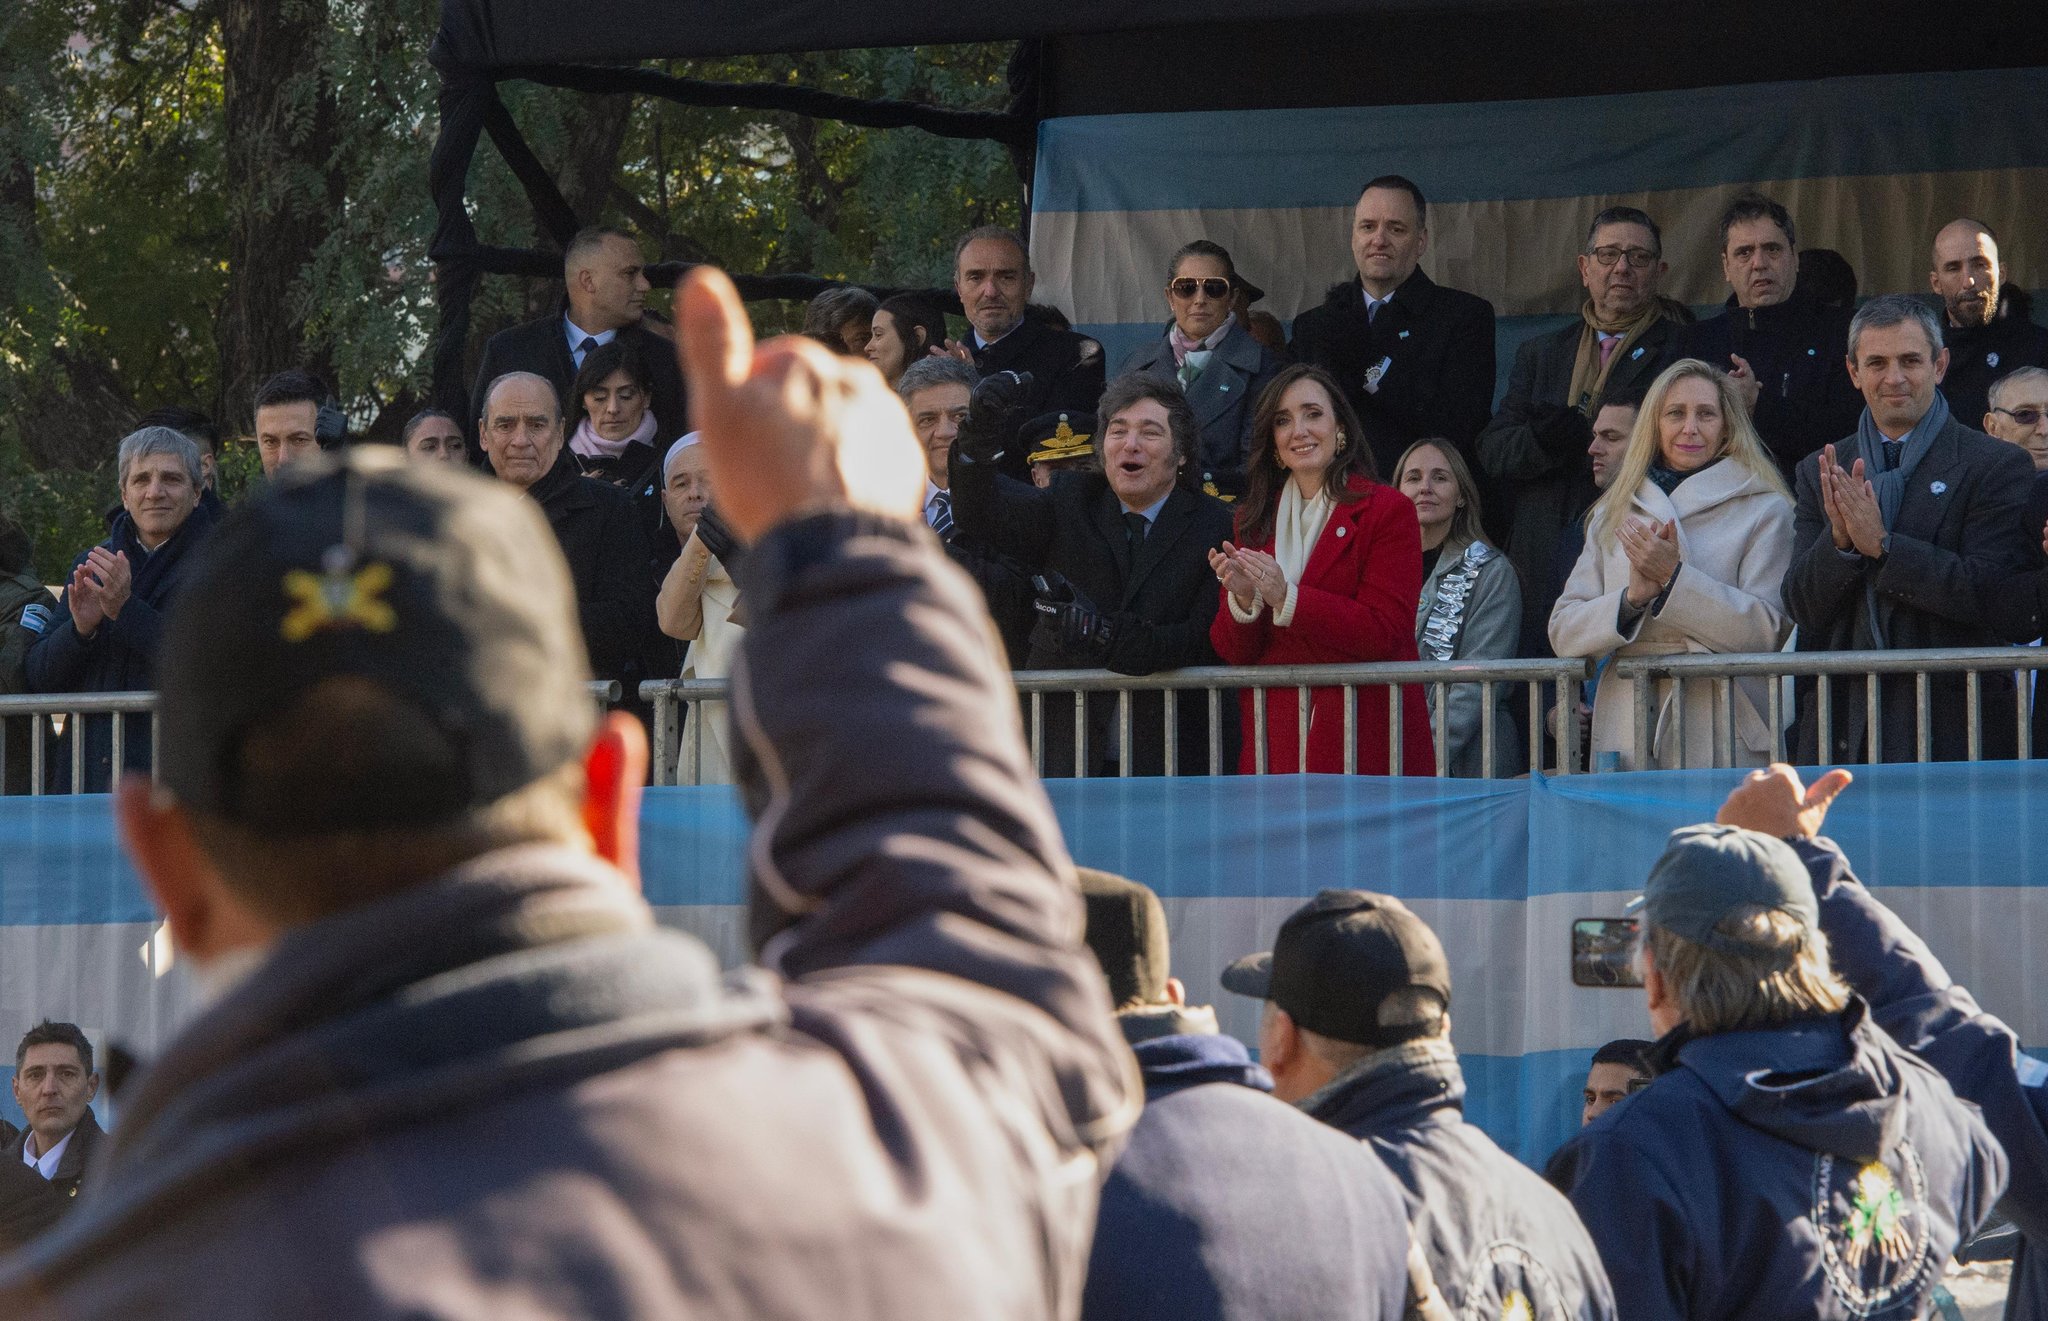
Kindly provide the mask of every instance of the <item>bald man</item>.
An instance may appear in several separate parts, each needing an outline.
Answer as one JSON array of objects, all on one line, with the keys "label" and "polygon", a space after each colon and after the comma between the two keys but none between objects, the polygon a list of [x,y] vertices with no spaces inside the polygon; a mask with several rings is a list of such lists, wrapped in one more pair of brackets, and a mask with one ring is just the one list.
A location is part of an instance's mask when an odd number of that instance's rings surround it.
[{"label": "bald man", "polygon": [[1996,380],[2019,368],[2048,366],[2048,332],[2030,320],[2031,300],[2023,289],[2008,284],[1994,233],[1980,221],[1962,217],[1941,228],[1934,240],[1929,284],[1943,306],[1950,365],[1940,387],[1956,417],[1978,427],[1987,410],[1989,386]]},{"label": "bald man", "polygon": [[[650,289],[638,243],[626,233],[603,226],[581,230],[564,250],[564,299],[551,314],[497,333],[487,342],[472,393],[471,419],[482,416],[486,387],[506,374],[523,371],[541,377],[553,386],[561,414],[573,420],[577,402],[567,397],[576,373],[588,353],[617,338],[634,347],[651,376],[657,452],[688,429],[684,389],[676,363],[670,326],[647,315],[644,302]],[[485,467],[478,447],[470,450]]]}]

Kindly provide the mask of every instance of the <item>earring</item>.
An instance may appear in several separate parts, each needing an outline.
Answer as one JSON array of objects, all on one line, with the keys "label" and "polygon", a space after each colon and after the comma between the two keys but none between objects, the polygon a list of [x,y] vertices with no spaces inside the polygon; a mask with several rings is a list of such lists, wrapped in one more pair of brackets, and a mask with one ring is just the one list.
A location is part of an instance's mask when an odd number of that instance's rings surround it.
[{"label": "earring", "polygon": [[1337,437],[1336,450],[1339,452],[1345,451],[1348,443],[1344,434],[1340,432]]}]

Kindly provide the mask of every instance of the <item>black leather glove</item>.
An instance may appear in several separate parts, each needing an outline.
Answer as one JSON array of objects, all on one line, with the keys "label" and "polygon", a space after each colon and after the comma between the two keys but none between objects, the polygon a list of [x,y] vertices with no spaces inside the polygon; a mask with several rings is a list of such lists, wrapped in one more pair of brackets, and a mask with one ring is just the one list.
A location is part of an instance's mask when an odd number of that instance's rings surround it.
[{"label": "black leather glove", "polygon": [[1592,440],[1591,420],[1577,408],[1564,405],[1551,405],[1537,409],[1531,416],[1530,425],[1536,439],[1546,452],[1558,459],[1584,453]]},{"label": "black leather glove", "polygon": [[1103,613],[1062,575],[1048,571],[1031,579],[1037,596],[1033,608],[1055,626],[1059,644],[1064,651],[1100,662],[1106,660],[1115,638],[1115,619]]},{"label": "black leather glove", "polygon": [[719,516],[715,507],[707,506],[700,513],[695,535],[705,547],[725,568],[728,574],[737,582],[739,574],[739,563],[745,559],[746,551],[735,535]]},{"label": "black leather glove", "polygon": [[954,445],[965,458],[978,463],[992,463],[1014,443],[1027,403],[1035,384],[1030,373],[1003,371],[980,380],[972,392],[968,414],[961,425]]}]

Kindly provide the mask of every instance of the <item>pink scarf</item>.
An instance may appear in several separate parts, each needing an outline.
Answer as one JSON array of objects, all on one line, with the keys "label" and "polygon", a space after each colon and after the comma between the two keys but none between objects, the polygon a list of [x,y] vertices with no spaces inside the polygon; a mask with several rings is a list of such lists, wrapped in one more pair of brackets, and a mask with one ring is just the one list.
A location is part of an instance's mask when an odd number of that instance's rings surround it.
[{"label": "pink scarf", "polygon": [[1177,366],[1185,364],[1187,354],[1194,351],[1213,350],[1234,323],[1234,313],[1228,315],[1221,325],[1201,342],[1188,338],[1176,323],[1169,327],[1169,343],[1175,356]]},{"label": "pink scarf", "polygon": [[591,419],[586,415],[578,425],[570,440],[570,447],[574,453],[590,459],[615,459],[621,456],[629,446],[635,443],[650,444],[656,433],[656,420],[651,410],[646,411],[636,429],[622,440],[612,441],[602,438],[595,430]]}]

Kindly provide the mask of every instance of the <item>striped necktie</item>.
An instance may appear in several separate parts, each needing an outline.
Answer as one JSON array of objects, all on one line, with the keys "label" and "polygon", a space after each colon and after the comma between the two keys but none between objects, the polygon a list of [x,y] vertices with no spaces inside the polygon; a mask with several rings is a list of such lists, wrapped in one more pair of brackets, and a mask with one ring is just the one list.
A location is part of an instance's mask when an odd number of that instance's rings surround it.
[{"label": "striped necktie", "polygon": [[950,507],[949,494],[945,491],[936,491],[927,508],[929,526],[942,542],[950,542],[954,522]]}]

